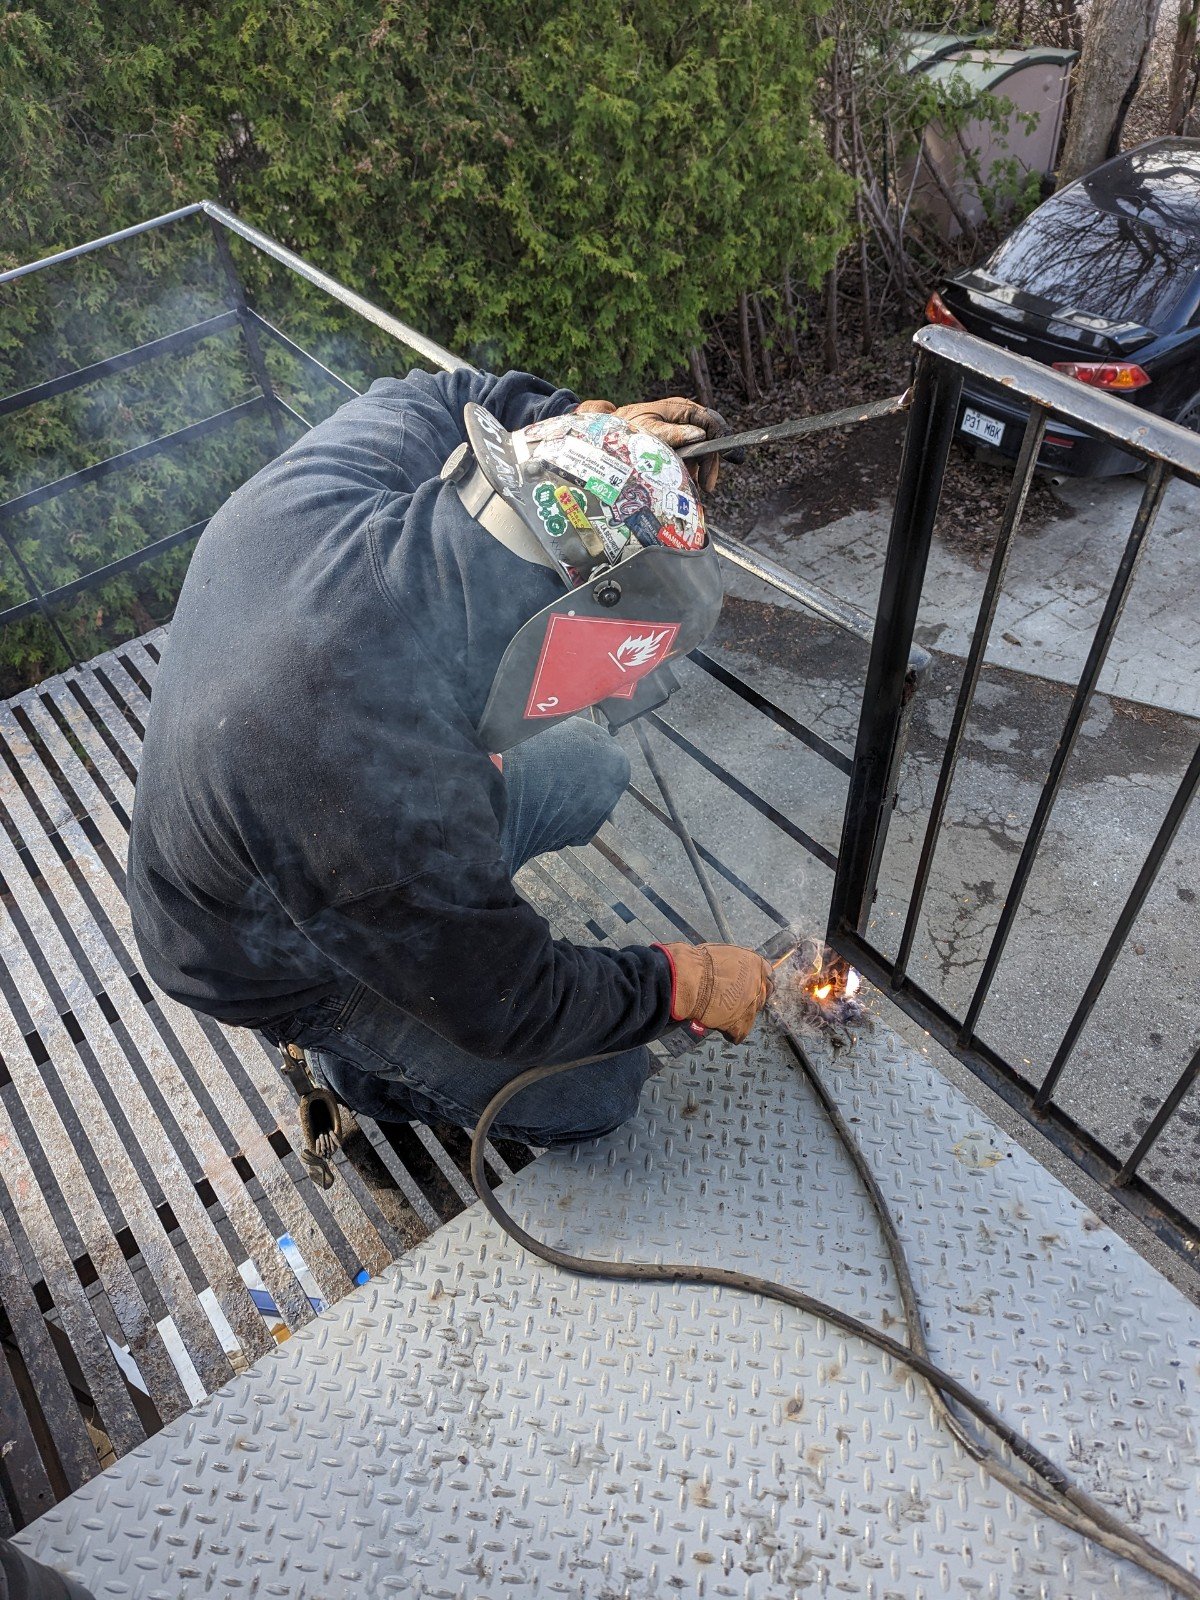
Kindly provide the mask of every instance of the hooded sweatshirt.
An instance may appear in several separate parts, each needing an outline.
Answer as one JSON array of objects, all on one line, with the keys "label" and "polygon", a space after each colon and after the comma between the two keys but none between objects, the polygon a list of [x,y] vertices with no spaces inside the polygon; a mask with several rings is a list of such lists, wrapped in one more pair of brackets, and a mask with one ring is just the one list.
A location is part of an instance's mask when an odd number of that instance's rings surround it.
[{"label": "hooded sweatshirt", "polygon": [[155,686],[132,819],[127,892],[139,949],[153,980],[175,999],[229,1023],[262,1023],[362,983],[452,1042],[477,1055],[531,1065],[624,1048],[655,1038],[670,1025],[670,968],[664,955],[644,946],[614,952],[554,939],[545,920],[516,893],[499,845],[506,804],[504,780],[475,733],[500,657],[518,627],[562,592],[556,575],[511,554],[476,523],[438,473],[464,435],[464,404],[482,403],[510,430],[567,411],[576,397],[523,373],[495,377],[461,371],[378,381],[260,471],[231,497],[204,530],[189,568]]}]

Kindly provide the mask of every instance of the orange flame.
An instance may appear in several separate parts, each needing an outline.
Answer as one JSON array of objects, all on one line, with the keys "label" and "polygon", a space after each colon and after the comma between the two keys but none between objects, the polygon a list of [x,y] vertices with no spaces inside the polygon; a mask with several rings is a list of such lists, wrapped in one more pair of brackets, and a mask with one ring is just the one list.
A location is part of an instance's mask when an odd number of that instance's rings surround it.
[{"label": "orange flame", "polygon": [[819,1004],[823,1005],[830,1000],[839,1001],[852,999],[858,992],[861,986],[861,976],[857,971],[839,960],[830,964],[827,971],[823,957],[818,955],[805,987],[810,996]]}]

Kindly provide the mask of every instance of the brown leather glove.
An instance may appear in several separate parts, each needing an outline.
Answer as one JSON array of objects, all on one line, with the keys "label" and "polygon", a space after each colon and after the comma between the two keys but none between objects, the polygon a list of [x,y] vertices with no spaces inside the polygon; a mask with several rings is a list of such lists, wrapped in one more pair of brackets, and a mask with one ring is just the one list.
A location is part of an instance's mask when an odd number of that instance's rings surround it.
[{"label": "brown leather glove", "polygon": [[[719,413],[685,397],[672,397],[656,401],[644,401],[618,408],[610,402],[601,400],[585,400],[576,407],[579,413],[614,414],[660,439],[676,451],[687,445],[728,434],[728,425]],[[719,470],[719,455],[713,454],[699,459],[691,469],[703,492],[708,493],[716,487]]]},{"label": "brown leather glove", "polygon": [[774,990],[772,967],[754,951],[733,945],[717,944],[693,945],[681,942],[655,946],[667,956],[672,972],[672,1018],[678,1021],[691,1020],[718,1031],[733,1042],[740,1042],[748,1036],[758,1014]]}]

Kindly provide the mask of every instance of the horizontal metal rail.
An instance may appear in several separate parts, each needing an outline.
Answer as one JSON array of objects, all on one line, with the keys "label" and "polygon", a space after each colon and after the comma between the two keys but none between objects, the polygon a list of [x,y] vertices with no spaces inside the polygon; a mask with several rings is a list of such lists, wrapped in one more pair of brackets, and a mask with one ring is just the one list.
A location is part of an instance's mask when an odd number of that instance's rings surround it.
[{"label": "horizontal metal rail", "polygon": [[336,388],[348,398],[357,398],[361,392],[284,333],[276,326],[251,307],[246,313],[253,325],[260,331],[302,363],[309,371]]},{"label": "horizontal metal rail", "polygon": [[102,249],[118,245],[139,236],[204,212],[206,207],[204,202],[195,202],[178,209],[110,233],[76,246],[68,248],[0,273],[0,285],[12,282],[34,273],[48,270],[59,265],[71,262]]},{"label": "horizontal metal rail", "polygon": [[476,371],[472,364],[455,355],[328,275],[231,212],[213,202],[204,201],[201,207],[207,215],[269,257],[399,341],[434,366],[446,371]]},{"label": "horizontal metal rail", "polygon": [[[756,909],[781,928],[790,926],[790,919],[697,838],[694,843],[702,862],[713,870]],[[632,784],[627,793],[643,809],[665,827],[673,831],[672,821],[668,813],[636,785]]]},{"label": "horizontal metal rail", "polygon": [[816,859],[832,870],[837,867],[837,859],[833,853],[721,763],[702,750],[685,734],[656,712],[647,713],[647,719],[691,759]]},{"label": "horizontal metal rail", "polygon": [[685,446],[678,452],[683,459],[688,460],[769,444],[785,442],[815,433],[846,427],[900,413],[907,408],[911,398],[910,390],[898,395],[825,413],[791,419],[782,422],[732,435],[724,435]]},{"label": "horizontal metal rail", "polygon": [[1200,484],[1200,433],[1131,405],[1035,361],[961,331],[931,324],[914,335],[918,350],[998,385],[1010,396],[1035,405],[1086,430],[1102,436],[1143,459],[1168,461],[1174,473]]},{"label": "horizontal metal rail", "polygon": [[738,676],[719,664],[704,649],[698,648],[690,653],[689,658],[698,668],[728,689],[745,702],[768,717],[778,726],[800,742],[805,744],[835,769],[849,776],[852,765],[850,756],[789,714]]},{"label": "horizontal metal rail", "polygon": [[0,519],[10,518],[33,507],[111,475],[137,463],[190,443],[208,434],[265,411],[268,403],[261,394],[167,434],[75,471],[57,480],[37,487],[0,504]]},{"label": "horizontal metal rail", "polygon": [[50,611],[88,591],[144,564],[198,537],[207,525],[206,518],[176,531],[63,585],[46,591],[35,598],[24,601],[0,611],[0,627],[16,622],[38,611]]},{"label": "horizontal metal rail", "polygon": [[169,354],[177,354],[237,325],[237,312],[227,311],[120,353],[0,398],[0,416],[12,414],[70,391]]},{"label": "horizontal metal rail", "polygon": [[220,205],[206,199],[0,273],[0,285],[55,267],[202,213],[271,258],[400,341],[435,366],[445,370],[477,370],[468,363],[339,282]]}]

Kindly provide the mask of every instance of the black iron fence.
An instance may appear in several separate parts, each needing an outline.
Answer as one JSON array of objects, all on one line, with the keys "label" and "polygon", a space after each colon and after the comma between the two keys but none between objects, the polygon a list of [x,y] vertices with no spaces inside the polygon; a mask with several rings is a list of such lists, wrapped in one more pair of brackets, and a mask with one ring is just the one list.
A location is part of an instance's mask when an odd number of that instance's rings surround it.
[{"label": "black iron fence", "polygon": [[[994,987],[1036,864],[1046,847],[1047,830],[1137,570],[1172,477],[1200,484],[1200,436],[964,333],[934,326],[919,332],[917,371],[857,740],[830,914],[829,940],[933,1036],[1171,1246],[1189,1256],[1200,1244],[1197,1214],[1146,1176],[1146,1163],[1200,1072],[1198,1049],[1166,1089],[1132,1149],[1120,1153],[1115,1145],[1130,1140],[1129,1120],[1105,1134],[1083,1124],[1059,1097],[1064,1074],[1200,786],[1200,745],[1188,763],[1051,1059],[1023,1071],[980,1034],[980,1015]],[[957,1015],[914,980],[909,968],[936,855],[945,835],[947,803],[979,683],[1008,562],[1050,417],[1061,418],[1119,446],[1145,464],[1142,492],[1099,619],[969,999]],[[878,884],[879,836],[891,813],[896,788],[887,757],[905,712],[908,651],[913,639],[946,464],[957,421],[964,373],[981,377],[1029,403],[1029,416],[990,563],[914,871],[907,886],[902,931],[894,951],[867,932]],[[1116,1036],[1109,1046],[1114,1055],[1133,1049],[1132,1041]],[[1044,997],[1030,993],[1031,1007]]]}]

